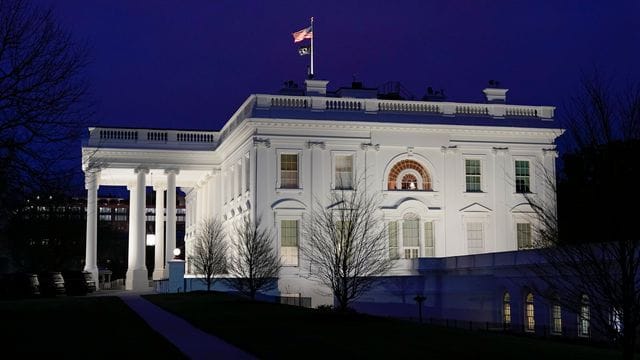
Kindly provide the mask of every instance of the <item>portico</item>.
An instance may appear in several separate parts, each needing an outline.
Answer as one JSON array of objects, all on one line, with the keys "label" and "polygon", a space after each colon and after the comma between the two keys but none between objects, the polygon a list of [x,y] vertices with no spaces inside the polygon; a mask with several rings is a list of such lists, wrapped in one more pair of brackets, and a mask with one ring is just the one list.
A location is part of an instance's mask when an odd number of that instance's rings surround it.
[{"label": "portico", "polygon": [[[147,187],[152,187],[156,194],[154,268],[152,279],[156,280],[168,278],[168,263],[176,246],[176,192],[179,188],[191,188],[210,176],[214,170],[211,165],[215,160],[212,152],[203,149],[212,149],[216,133],[208,132],[188,132],[166,131],[166,136],[161,136],[162,141],[140,141],[135,148],[119,148],[118,145],[123,143],[120,138],[129,140],[143,137],[141,132],[146,130],[120,129],[109,133],[93,133],[95,128],[91,128],[89,140],[83,150],[83,167],[85,174],[85,188],[87,192],[87,217],[85,271],[91,272],[96,282],[98,278],[97,253],[97,194],[100,186],[126,186],[129,192],[130,204],[129,213],[128,258],[125,286],[125,290],[141,290],[149,287],[149,273],[146,267],[145,251],[146,241],[145,216]],[[163,150],[152,149],[159,144]],[[144,138],[153,139],[147,133]]]}]

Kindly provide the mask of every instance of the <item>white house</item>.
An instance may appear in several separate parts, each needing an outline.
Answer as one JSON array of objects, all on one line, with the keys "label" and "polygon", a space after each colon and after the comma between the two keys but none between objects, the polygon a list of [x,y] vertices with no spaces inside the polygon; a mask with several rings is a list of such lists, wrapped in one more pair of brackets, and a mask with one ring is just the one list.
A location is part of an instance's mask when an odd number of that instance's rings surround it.
[{"label": "white house", "polygon": [[[82,150],[88,200],[86,269],[96,274],[96,194],[98,186],[127,185],[131,193],[131,216],[129,236],[129,258],[126,289],[146,288],[149,280],[144,260],[144,187],[152,186],[157,189],[155,279],[167,278],[167,256],[175,246],[175,193],[178,186],[186,193],[186,243],[187,251],[201,219],[219,217],[229,227],[245,213],[261,217],[263,224],[272,224],[276,235],[273,246],[279,251],[284,265],[279,280],[279,293],[313,297],[316,303],[329,301],[317,295],[315,284],[306,279],[298,251],[306,243],[300,232],[305,213],[316,198],[321,199],[340,186],[348,188],[360,174],[367,180],[367,188],[381,193],[381,212],[388,223],[390,256],[397,258],[391,276],[416,275],[420,258],[437,258],[518,250],[531,246],[533,219],[524,192],[554,205],[555,195],[545,184],[545,178],[555,176],[555,139],[563,132],[554,121],[554,107],[506,104],[506,89],[485,88],[486,103],[465,103],[434,101],[382,100],[366,89],[350,88],[327,93],[327,81],[307,80],[299,95],[250,95],[220,131],[194,131],[95,127],[89,129],[89,137]],[[167,190],[167,217],[163,218],[164,190]]]}]

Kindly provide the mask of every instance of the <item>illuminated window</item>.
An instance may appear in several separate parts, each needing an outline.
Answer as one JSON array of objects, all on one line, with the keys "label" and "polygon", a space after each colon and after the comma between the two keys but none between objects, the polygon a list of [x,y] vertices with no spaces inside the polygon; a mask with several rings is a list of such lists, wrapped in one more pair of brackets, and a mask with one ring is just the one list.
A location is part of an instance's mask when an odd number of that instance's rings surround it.
[{"label": "illuminated window", "polygon": [[481,175],[480,160],[476,159],[465,159],[465,164],[466,192],[481,192]]},{"label": "illuminated window", "polygon": [[505,292],[503,298],[503,325],[505,329],[506,329],[510,328],[511,324],[511,306],[510,302],[511,302],[510,294],[507,292]]},{"label": "illuminated window", "polygon": [[530,193],[530,176],[529,161],[525,161],[517,160],[515,163],[515,175],[516,193]]},{"label": "illuminated window", "polygon": [[527,249],[532,248],[532,244],[531,223],[517,223],[517,237],[518,249]]},{"label": "illuminated window", "polygon": [[335,189],[353,189],[353,155],[335,155]]},{"label": "illuminated window", "polygon": [[435,256],[434,235],[433,226],[433,222],[424,222],[424,257],[431,257]]},{"label": "illuminated window", "polygon": [[298,154],[280,154],[280,188],[299,188],[298,173]]},{"label": "illuminated window", "polygon": [[535,319],[534,298],[532,293],[528,293],[525,299],[525,331],[530,332],[535,332]]},{"label": "illuminated window", "polygon": [[590,312],[589,299],[587,295],[583,295],[581,300],[580,311],[578,318],[578,335],[582,337],[588,337],[590,334]]},{"label": "illuminated window", "polygon": [[404,256],[405,259],[417,258],[419,255],[419,219],[414,216],[416,215],[410,214],[405,217],[402,228]]},{"label": "illuminated window", "polygon": [[387,190],[418,190],[427,191],[432,190],[431,185],[431,179],[428,173],[424,167],[416,161],[406,159],[408,160],[401,160],[394,165],[390,171],[387,181]]},{"label": "illuminated window", "polygon": [[280,225],[281,254],[282,264],[284,266],[298,266],[298,221],[296,220],[281,220]]},{"label": "illuminated window", "polygon": [[396,221],[392,221],[388,223],[389,248],[389,253],[390,259],[397,259],[398,257],[398,232],[397,223]]},{"label": "illuminated window", "polygon": [[469,254],[480,253],[484,251],[483,240],[483,223],[472,222],[467,224],[467,234],[468,250]]},{"label": "illuminated window", "polygon": [[562,315],[561,306],[556,303],[552,305],[551,313],[552,312],[551,316],[552,318],[552,333],[557,334],[561,334],[562,332]]}]

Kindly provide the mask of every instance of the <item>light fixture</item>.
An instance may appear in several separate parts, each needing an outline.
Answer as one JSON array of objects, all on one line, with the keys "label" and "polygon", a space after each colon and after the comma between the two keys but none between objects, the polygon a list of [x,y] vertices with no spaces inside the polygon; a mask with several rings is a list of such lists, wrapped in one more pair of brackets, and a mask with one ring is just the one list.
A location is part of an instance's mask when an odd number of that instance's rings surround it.
[{"label": "light fixture", "polygon": [[410,189],[414,190],[416,187],[415,182],[411,182],[409,188],[410,186]]},{"label": "light fixture", "polygon": [[146,245],[149,246],[154,246],[155,244],[155,234],[147,234],[146,237]]},{"label": "light fixture", "polygon": [[179,248],[175,248],[173,251],[174,259],[180,258],[179,257],[181,253],[181,250]]}]

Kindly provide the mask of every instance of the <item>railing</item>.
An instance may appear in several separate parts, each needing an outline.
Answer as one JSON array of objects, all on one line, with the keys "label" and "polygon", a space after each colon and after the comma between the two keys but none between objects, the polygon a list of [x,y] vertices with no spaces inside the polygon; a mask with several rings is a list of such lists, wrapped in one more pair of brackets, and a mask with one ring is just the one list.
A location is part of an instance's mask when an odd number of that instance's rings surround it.
[{"label": "railing", "polygon": [[311,109],[315,111],[357,111],[371,113],[425,113],[457,116],[458,115],[464,116],[468,115],[499,118],[512,117],[550,119],[554,117],[555,106],[529,106],[491,103],[487,104],[419,101],[393,100],[369,99],[342,98],[307,96],[261,95],[256,95],[256,105],[258,109],[267,109],[271,108],[278,109]]},{"label": "railing", "polygon": [[160,146],[163,148],[173,148],[195,150],[201,150],[212,149],[217,147],[219,132],[202,131],[165,130],[151,129],[134,129],[89,127],[89,135],[88,146],[105,147],[112,147],[130,146],[134,143],[136,147],[146,147],[151,148]]},{"label": "railing", "polygon": [[275,299],[277,303],[296,306],[308,308],[312,308],[312,298],[310,297],[294,296],[279,296],[275,298]]}]

